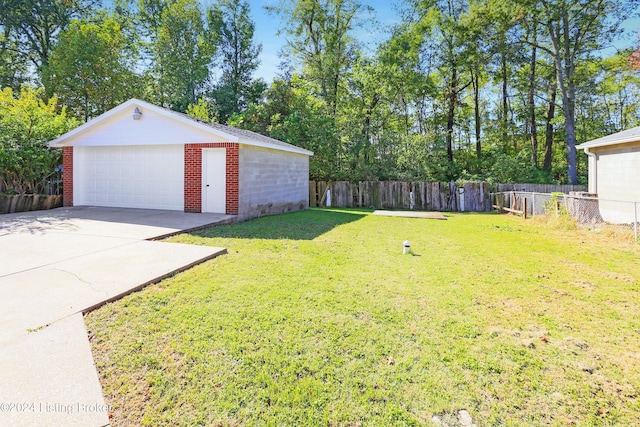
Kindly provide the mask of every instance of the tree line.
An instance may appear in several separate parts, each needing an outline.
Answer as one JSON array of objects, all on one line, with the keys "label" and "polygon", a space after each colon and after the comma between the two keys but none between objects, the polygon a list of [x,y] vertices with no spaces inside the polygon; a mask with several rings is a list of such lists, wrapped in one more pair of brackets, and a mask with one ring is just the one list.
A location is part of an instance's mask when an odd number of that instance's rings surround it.
[{"label": "tree line", "polygon": [[[207,7],[195,0],[116,0],[105,9],[99,0],[0,0],[0,83],[18,96],[25,84],[44,88],[26,95],[39,94],[47,107],[54,98],[67,118],[86,121],[134,96],[200,118],[251,130],[315,151],[310,166],[311,178],[322,180],[483,180],[497,182],[582,183],[586,182],[586,158],[575,150],[576,144],[640,124],[640,75],[631,43],[625,51],[611,47],[623,34],[623,19],[637,13],[634,0],[405,0],[399,4],[401,21],[390,29],[380,26],[371,7],[358,0],[287,0],[268,8],[277,31],[286,36],[279,75],[270,83],[255,77],[261,51],[248,1],[218,0]],[[363,42],[372,30],[385,35],[373,50]],[[0,127],[8,115],[0,111]]]}]

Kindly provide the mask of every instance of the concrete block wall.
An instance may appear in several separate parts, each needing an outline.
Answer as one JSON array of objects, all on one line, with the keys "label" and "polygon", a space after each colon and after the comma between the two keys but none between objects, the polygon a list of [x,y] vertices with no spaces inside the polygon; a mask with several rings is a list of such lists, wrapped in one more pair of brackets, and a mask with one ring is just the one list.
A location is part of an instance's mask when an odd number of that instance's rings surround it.
[{"label": "concrete block wall", "polygon": [[634,142],[604,147],[597,147],[590,150],[597,155],[596,165],[590,157],[589,167],[590,192],[597,193],[600,198],[605,199],[629,201],[640,201],[640,140]]},{"label": "concrete block wall", "polygon": [[300,210],[308,208],[309,192],[309,157],[304,155],[251,146],[241,145],[239,152],[239,199],[238,214],[240,220],[266,215],[278,214]]}]

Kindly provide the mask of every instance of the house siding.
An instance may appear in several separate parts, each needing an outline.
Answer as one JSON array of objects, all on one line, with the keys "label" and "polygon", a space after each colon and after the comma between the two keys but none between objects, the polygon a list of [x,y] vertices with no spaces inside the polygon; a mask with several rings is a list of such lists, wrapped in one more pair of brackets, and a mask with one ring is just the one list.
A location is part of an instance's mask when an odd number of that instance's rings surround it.
[{"label": "house siding", "polygon": [[[120,112],[92,128],[71,137],[66,141],[64,145],[86,146],[145,145],[175,145],[176,143],[212,141],[212,135],[203,130],[181,122],[172,117],[151,110],[141,105],[142,116],[140,120],[133,120],[131,114],[134,109],[133,105],[131,108]],[[229,142],[226,138],[220,137],[215,142]]]},{"label": "house siding", "polygon": [[[632,201],[640,201],[640,141],[613,146],[593,148],[591,151],[597,155],[597,171],[591,168],[590,173],[594,172],[597,176],[595,180],[597,192],[600,198],[615,200]],[[594,159],[591,159],[590,165],[591,167]]]},{"label": "house siding", "polygon": [[599,200],[598,206],[601,217],[607,222],[612,223],[626,224],[634,222],[636,218],[633,209],[634,205],[630,202],[640,202],[640,141],[630,143],[590,148],[597,158],[589,157],[589,190],[598,194]]},{"label": "house siding", "polygon": [[239,220],[243,220],[260,216],[278,214],[300,210],[308,208],[309,192],[308,186],[309,172],[308,155],[290,153],[264,148],[241,145],[239,156],[239,193],[240,197],[238,210]]}]

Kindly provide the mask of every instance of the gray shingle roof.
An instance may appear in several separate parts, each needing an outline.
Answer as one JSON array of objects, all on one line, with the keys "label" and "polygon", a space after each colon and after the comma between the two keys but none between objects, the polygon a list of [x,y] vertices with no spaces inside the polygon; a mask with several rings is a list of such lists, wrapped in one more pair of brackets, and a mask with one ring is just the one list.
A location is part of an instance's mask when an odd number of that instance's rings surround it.
[{"label": "gray shingle roof", "polygon": [[594,140],[588,141],[576,147],[582,149],[594,147],[613,145],[618,144],[636,141],[640,141],[640,126],[639,126],[616,133],[599,138]]}]

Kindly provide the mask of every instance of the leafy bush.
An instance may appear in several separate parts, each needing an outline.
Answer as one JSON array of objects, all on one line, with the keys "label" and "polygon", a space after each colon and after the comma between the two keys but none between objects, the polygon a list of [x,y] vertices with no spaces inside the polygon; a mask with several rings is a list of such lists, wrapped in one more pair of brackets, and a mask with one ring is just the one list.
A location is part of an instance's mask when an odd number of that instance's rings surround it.
[{"label": "leafy bush", "polygon": [[44,192],[44,179],[55,171],[56,167],[61,163],[61,153],[59,149],[48,148],[48,142],[76,127],[79,123],[76,119],[68,117],[64,108],[56,112],[57,100],[55,96],[47,101],[43,100],[44,88],[34,89],[28,86],[22,86],[18,97],[14,96],[12,89],[6,88],[0,92],[0,186],[8,192],[14,192],[19,194]]},{"label": "leafy bush", "polygon": [[567,210],[566,206],[561,199],[565,194],[561,192],[552,192],[550,198],[544,205],[544,210],[547,215],[552,215],[556,216],[568,214],[568,210]]}]

